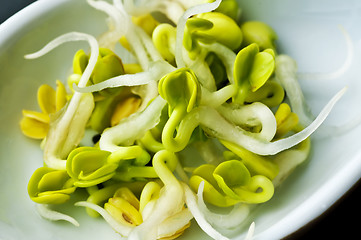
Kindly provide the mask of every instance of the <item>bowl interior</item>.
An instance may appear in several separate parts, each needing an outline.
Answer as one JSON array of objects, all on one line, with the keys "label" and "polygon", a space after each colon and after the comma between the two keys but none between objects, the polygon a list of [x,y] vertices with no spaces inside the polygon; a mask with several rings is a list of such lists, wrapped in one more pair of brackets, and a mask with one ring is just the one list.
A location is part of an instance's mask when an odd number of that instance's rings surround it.
[{"label": "bowl interior", "polygon": [[[308,73],[331,72],[343,65],[347,56],[348,46],[345,40],[345,36],[340,29],[340,25],[346,30],[353,43],[353,60],[345,73],[335,78],[321,78],[316,80],[311,77],[304,77],[300,82],[312,111],[316,115],[332,96],[344,86],[348,86],[348,91],[336,106],[325,123],[328,127],[316,132],[312,139],[313,145],[310,159],[299,167],[277,190],[272,200],[256,208],[251,215],[249,221],[239,228],[246,229],[252,220],[256,223],[255,239],[281,238],[293,232],[323,212],[358,180],[361,175],[360,150],[361,142],[357,140],[361,132],[361,127],[357,126],[342,135],[334,136],[335,129],[329,126],[346,124],[361,115],[361,110],[356,106],[361,99],[359,95],[361,85],[358,81],[357,67],[360,62],[360,46],[361,32],[357,24],[361,19],[359,9],[361,3],[351,0],[341,1],[281,0],[270,1],[250,0],[239,0],[244,19],[265,21],[275,29],[279,37],[277,42],[280,52],[288,54],[298,62],[299,72]],[[71,67],[74,52],[80,48],[89,48],[84,42],[69,43],[36,60],[25,60],[23,55],[36,51],[52,39],[64,33],[75,31],[88,33],[98,36],[107,29],[105,20],[106,15],[93,9],[83,1],[56,1],[52,2],[40,0],[16,15],[0,26],[0,100],[0,134],[0,179],[2,183],[0,203],[0,239],[120,239],[102,219],[92,219],[87,216],[83,208],[64,206],[61,210],[75,217],[80,223],[79,229],[63,222],[53,223],[42,219],[37,213],[27,194],[27,183],[34,170],[42,165],[42,152],[39,147],[39,142],[25,138],[18,129],[22,109],[37,110],[36,93],[38,86],[46,82],[54,87],[56,78],[65,81]],[[180,239],[208,239],[194,224]],[[242,235],[234,238],[242,240]]]}]

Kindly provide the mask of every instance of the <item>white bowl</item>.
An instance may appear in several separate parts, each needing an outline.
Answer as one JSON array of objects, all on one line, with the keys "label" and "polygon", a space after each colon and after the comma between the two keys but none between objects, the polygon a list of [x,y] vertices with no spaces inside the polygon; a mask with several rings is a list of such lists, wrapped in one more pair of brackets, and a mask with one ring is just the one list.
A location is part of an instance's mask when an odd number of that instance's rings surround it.
[{"label": "white bowl", "polygon": [[[88,6],[84,0],[59,0],[53,1],[39,0],[10,18],[0,26],[0,159],[0,180],[2,184],[0,195],[0,239],[8,240],[15,239],[121,239],[102,219],[92,219],[85,214],[84,209],[66,206],[63,210],[78,219],[80,223],[79,229],[65,222],[52,223],[40,218],[27,194],[27,183],[34,170],[42,165],[42,152],[39,147],[39,142],[27,139],[21,134],[18,123],[21,118],[21,109],[37,109],[36,92],[39,85],[43,83],[54,84],[56,79],[64,80],[69,72],[74,52],[80,48],[87,48],[86,43],[69,43],[39,59],[33,60],[24,60],[24,55],[35,51],[57,36],[72,31],[78,31],[92,34],[97,36],[107,29],[105,21],[106,16]],[[278,45],[281,52],[288,54],[297,60],[300,72],[331,72],[341,66],[348,55],[344,36],[338,27],[340,23],[352,38],[354,57],[350,66],[342,75],[332,79],[317,79],[306,78],[300,80],[306,99],[316,115],[332,95],[345,86],[349,86],[348,91],[332,112],[325,124],[340,125],[356,118],[361,114],[359,107],[361,84],[358,80],[361,31],[357,23],[361,21],[359,9],[361,3],[351,0],[340,1],[282,0],[266,1],[240,0],[245,20],[263,20],[275,29],[279,36]],[[342,135],[323,138],[317,132],[313,138],[311,158],[297,169],[276,191],[274,197],[267,203],[259,207],[252,213],[248,222],[256,221],[255,239],[280,239],[295,231],[322,213],[346,192],[361,177],[361,143],[360,139],[361,127],[356,125],[352,130]],[[208,239],[193,222],[191,228],[180,239]],[[243,235],[234,239],[243,239]]]}]

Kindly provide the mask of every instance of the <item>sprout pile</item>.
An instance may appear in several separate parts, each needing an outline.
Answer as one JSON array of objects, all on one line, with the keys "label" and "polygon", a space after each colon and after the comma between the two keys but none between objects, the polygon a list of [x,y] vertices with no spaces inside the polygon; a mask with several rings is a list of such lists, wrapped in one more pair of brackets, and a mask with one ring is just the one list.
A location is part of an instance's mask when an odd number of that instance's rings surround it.
[{"label": "sprout pile", "polygon": [[[66,42],[85,41],[90,45],[90,52],[81,49],[74,54],[72,71],[67,80],[67,85],[57,80],[55,89],[45,84],[38,88],[38,102],[41,112],[24,110],[20,126],[23,134],[31,138],[40,139],[45,163],[33,173],[28,184],[28,192],[31,199],[38,204],[39,214],[51,220],[66,220],[78,226],[77,221],[71,217],[51,209],[51,205],[67,203],[73,194],[86,192],[87,198],[74,204],[85,208],[90,217],[102,216],[116,232],[129,239],[175,239],[187,231],[193,219],[206,234],[215,239],[229,239],[219,231],[238,229],[247,218],[252,207],[270,200],[275,190],[296,167],[307,159],[311,144],[309,137],[322,123],[345,91],[344,89],[335,95],[315,118],[310,113],[296,76],[297,69],[295,61],[289,56],[278,53],[276,44],[277,34],[268,24],[257,21],[240,21],[241,12],[236,0],[197,1],[177,0],[148,1],[116,0],[112,2],[88,0],[89,5],[108,15],[109,30],[97,38],[85,33],[71,32],[56,38],[39,51],[24,57],[28,59],[38,58]],[[93,144],[84,145],[82,141],[86,132],[93,133]],[[254,227],[253,223],[246,238],[251,239]],[[122,62],[125,57],[133,62]]]}]

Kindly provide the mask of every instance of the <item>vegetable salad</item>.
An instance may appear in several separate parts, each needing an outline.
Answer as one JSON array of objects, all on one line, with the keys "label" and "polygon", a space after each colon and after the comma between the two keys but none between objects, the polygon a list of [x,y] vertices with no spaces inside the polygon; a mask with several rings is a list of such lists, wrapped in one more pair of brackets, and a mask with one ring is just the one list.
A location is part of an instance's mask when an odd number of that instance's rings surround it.
[{"label": "vegetable salad", "polygon": [[[20,126],[25,136],[40,140],[45,162],[33,174],[28,183],[28,193],[41,215],[50,220],[65,220],[79,226],[75,218],[52,210],[52,205],[68,202],[73,195],[81,191],[87,193],[87,198],[74,204],[84,207],[90,217],[103,217],[116,232],[129,239],[174,239],[181,236],[192,224],[196,224],[213,239],[229,239],[223,232],[238,229],[247,218],[253,207],[271,199],[275,190],[296,167],[307,159],[311,148],[310,136],[322,123],[345,91],[345,88],[334,96],[316,117],[312,115],[306,103],[296,76],[297,66],[292,58],[277,51],[277,33],[267,23],[256,21],[241,21],[241,11],[236,0],[197,1],[177,0],[151,1],[115,0],[111,2],[88,0],[89,5],[108,14],[109,30],[97,38],[86,33],[72,32],[59,36],[37,52],[24,56],[28,59],[38,58],[64,43],[76,41],[87,41],[91,50],[81,49],[74,54],[72,72],[65,83],[57,79],[55,88],[46,84],[39,86],[37,100],[41,111],[24,110]],[[84,133],[91,133],[93,144],[83,144]],[[251,239],[255,227],[252,223],[246,238]]]}]

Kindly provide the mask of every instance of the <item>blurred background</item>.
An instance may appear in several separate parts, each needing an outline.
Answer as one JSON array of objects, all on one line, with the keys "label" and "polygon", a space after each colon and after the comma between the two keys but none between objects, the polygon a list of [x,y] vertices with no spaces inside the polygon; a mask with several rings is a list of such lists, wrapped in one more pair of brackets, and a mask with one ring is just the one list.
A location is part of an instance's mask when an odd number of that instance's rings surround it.
[{"label": "blurred background", "polygon": [[[360,229],[361,227],[361,183],[360,181],[329,209],[322,215],[295,233],[285,238],[288,240],[309,239],[313,239],[317,238],[322,239],[361,239]],[[28,5],[36,1],[34,0],[0,0],[0,24],[17,12]]]}]

